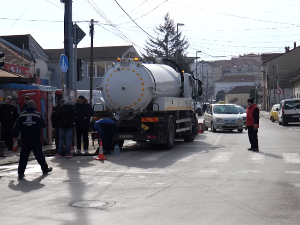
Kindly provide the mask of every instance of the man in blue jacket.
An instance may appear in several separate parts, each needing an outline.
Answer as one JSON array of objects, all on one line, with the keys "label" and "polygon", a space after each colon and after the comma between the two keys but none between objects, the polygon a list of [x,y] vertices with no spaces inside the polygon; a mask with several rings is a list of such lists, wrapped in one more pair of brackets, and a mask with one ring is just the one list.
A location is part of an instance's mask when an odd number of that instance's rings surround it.
[{"label": "man in blue jacket", "polygon": [[95,122],[93,127],[95,131],[97,131],[102,141],[103,146],[104,154],[111,154],[110,150],[112,149],[113,138],[116,128],[116,124],[115,120],[108,118],[103,118],[105,119],[101,119]]},{"label": "man in blue jacket", "polygon": [[19,116],[15,124],[13,131],[13,141],[16,142],[20,131],[21,135],[22,146],[21,150],[18,170],[19,178],[21,179],[25,176],[24,174],[27,164],[29,156],[32,150],[37,160],[40,165],[44,175],[46,175],[52,171],[52,167],[48,167],[46,162],[45,157],[42,151],[41,136],[41,129],[46,127],[46,123],[41,114],[35,111],[36,107],[34,101],[29,101],[27,105],[26,111],[22,112]]}]

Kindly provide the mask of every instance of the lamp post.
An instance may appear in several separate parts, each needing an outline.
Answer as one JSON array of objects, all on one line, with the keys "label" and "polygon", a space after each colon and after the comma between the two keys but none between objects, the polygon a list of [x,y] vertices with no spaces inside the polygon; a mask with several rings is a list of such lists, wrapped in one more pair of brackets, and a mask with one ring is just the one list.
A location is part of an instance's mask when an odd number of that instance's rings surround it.
[{"label": "lamp post", "polygon": [[185,25],[181,23],[177,23],[177,39],[176,52],[176,62],[178,65],[178,44],[179,40],[178,35],[178,26],[183,26]]},{"label": "lamp post", "polygon": [[[196,78],[199,79],[197,69],[198,65],[197,64],[198,64],[198,60],[197,59],[198,59],[197,54],[198,52],[201,53],[201,51],[197,50],[196,53]],[[203,68],[203,63],[202,66]]]}]

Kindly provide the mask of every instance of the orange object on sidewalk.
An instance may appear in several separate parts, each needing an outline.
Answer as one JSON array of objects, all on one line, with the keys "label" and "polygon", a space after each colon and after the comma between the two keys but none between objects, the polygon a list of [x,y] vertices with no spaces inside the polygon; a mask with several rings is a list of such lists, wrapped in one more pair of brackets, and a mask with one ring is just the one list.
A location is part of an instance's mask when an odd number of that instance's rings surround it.
[{"label": "orange object on sidewalk", "polygon": [[203,130],[202,129],[202,123],[198,123],[199,129],[198,128],[198,133],[203,133],[205,131]]},{"label": "orange object on sidewalk", "polygon": [[107,160],[107,157],[106,159],[103,153],[102,141],[100,139],[99,148],[99,154],[97,158],[94,160]]}]

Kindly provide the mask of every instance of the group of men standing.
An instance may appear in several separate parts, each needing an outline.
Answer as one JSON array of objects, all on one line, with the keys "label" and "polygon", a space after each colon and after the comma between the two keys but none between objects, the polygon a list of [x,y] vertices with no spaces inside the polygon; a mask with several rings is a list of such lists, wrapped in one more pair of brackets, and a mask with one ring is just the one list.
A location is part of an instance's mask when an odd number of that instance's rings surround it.
[{"label": "group of men standing", "polygon": [[84,153],[88,153],[89,141],[88,135],[90,122],[90,119],[93,115],[93,109],[84,96],[79,96],[75,104],[71,101],[66,102],[62,99],[59,104],[54,107],[51,117],[52,125],[56,130],[56,135],[55,140],[57,151],[56,157],[61,157],[64,144],[66,148],[66,157],[71,157],[71,148],[73,137],[74,124],[75,124],[76,138],[77,140],[75,153],[81,153],[81,140],[83,140]]}]

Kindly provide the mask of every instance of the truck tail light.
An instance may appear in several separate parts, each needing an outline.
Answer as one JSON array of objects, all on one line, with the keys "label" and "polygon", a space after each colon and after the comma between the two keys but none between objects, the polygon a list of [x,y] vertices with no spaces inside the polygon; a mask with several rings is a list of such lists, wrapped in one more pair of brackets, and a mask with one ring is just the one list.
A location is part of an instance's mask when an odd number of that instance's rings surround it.
[{"label": "truck tail light", "polygon": [[146,135],[146,139],[156,139],[156,135]]}]

